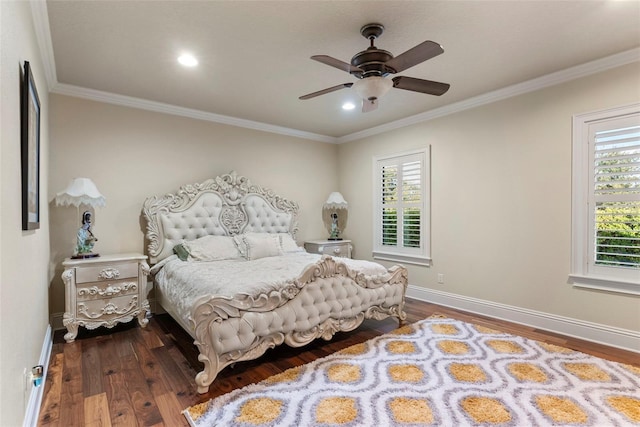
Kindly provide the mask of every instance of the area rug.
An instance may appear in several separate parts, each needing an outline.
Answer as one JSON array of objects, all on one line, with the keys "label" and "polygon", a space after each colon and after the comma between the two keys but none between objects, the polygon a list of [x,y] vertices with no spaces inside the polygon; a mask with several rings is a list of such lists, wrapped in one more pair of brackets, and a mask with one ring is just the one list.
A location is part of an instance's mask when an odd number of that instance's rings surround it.
[{"label": "area rug", "polygon": [[299,367],[291,369],[260,382],[186,409],[183,413],[192,426],[449,426],[621,426],[640,425],[640,368],[599,359],[579,352],[447,318],[429,318]]}]

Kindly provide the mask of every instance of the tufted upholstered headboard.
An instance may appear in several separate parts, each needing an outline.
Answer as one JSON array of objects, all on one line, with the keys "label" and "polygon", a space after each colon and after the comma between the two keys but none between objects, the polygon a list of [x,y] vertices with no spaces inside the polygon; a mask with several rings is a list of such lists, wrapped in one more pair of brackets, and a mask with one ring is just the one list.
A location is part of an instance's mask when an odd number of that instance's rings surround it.
[{"label": "tufted upholstered headboard", "polygon": [[195,184],[182,186],[176,193],[168,193],[161,197],[155,196],[146,199],[143,206],[143,214],[147,223],[148,254],[152,263],[156,263],[172,254],[174,246],[184,240],[191,240],[208,235],[233,235],[245,232],[291,233],[295,237],[297,229],[298,204],[278,196],[271,190],[251,183],[248,178],[233,172]]}]

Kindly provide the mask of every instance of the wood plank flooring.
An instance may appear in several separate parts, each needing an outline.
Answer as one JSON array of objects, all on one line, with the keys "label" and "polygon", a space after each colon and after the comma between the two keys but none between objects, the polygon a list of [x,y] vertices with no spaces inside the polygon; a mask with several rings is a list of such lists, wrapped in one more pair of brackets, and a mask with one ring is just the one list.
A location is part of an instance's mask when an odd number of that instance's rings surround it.
[{"label": "wood plank flooring", "polygon": [[[198,352],[191,339],[167,314],[152,317],[147,328],[143,329],[133,322],[110,329],[100,328],[91,332],[81,328],[76,341],[70,344],[64,343],[64,331],[56,331],[46,382],[38,426],[189,426],[180,412],[187,407],[261,380],[290,368],[303,364],[390,331],[399,326],[395,319],[365,321],[356,331],[337,334],[330,343],[320,339],[303,348],[291,348],[285,345],[269,351],[258,360],[240,363],[221,372],[206,394],[197,395],[194,377],[203,365],[197,360]],[[412,323],[436,313],[518,335],[567,347],[602,358],[623,363],[640,365],[638,354],[502,321],[415,300],[406,299],[407,323]]]}]

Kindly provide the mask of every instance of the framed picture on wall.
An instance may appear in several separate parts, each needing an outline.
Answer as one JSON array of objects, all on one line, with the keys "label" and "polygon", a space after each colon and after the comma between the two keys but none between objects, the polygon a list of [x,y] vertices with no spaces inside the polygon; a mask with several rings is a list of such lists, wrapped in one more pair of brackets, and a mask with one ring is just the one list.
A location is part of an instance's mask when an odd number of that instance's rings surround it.
[{"label": "framed picture on wall", "polygon": [[22,186],[22,230],[28,230],[38,229],[40,225],[39,187],[40,169],[40,102],[29,62],[25,60],[24,69],[24,77],[21,89],[21,164]]}]

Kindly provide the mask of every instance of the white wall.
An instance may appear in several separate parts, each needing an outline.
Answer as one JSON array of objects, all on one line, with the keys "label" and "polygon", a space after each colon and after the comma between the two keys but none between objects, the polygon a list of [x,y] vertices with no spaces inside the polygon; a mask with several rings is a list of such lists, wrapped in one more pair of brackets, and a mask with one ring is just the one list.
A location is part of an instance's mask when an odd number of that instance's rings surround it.
[{"label": "white wall", "polygon": [[[30,2],[0,2],[0,204],[0,426],[14,426],[22,424],[28,394],[24,392],[23,370],[38,364],[49,318],[47,297],[49,254],[49,218],[46,197],[48,190],[48,159],[49,151],[48,118],[49,113],[47,88],[32,21]],[[41,104],[40,177],[40,229],[31,231],[21,231],[20,113],[20,82],[24,61],[30,61]]]},{"label": "white wall", "polygon": [[[107,207],[97,209],[92,230],[99,240],[93,249],[101,253],[137,251],[145,252],[143,237],[144,225],[140,217],[143,202],[148,197],[174,191],[181,185],[195,183],[234,170],[257,184],[273,189],[276,193],[300,204],[298,241],[321,238],[326,234],[321,217],[321,206],[329,193],[337,190],[337,146],[328,144],[197,120],[51,94],[51,170],[49,200],[53,200],[56,193],[64,189],[70,179],[81,176],[91,177],[107,200]],[[64,312],[64,291],[61,279],[61,261],[72,253],[79,221],[75,208],[51,206],[51,259],[57,271],[51,285],[51,313]]]},{"label": "white wall", "polygon": [[[570,263],[571,213],[571,131],[572,115],[640,101],[640,65],[636,63],[578,80],[339,146],[340,188],[350,206],[350,218],[345,234],[354,241],[356,257],[370,259],[372,247],[372,156],[432,145],[432,151],[432,267],[409,266],[409,284],[464,296],[636,331],[640,330],[640,300],[636,297],[577,289],[567,283]],[[436,284],[437,273],[445,274],[445,284]]]}]

